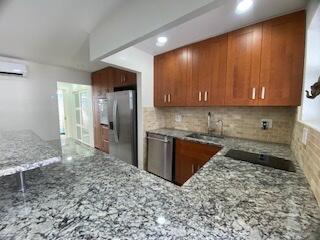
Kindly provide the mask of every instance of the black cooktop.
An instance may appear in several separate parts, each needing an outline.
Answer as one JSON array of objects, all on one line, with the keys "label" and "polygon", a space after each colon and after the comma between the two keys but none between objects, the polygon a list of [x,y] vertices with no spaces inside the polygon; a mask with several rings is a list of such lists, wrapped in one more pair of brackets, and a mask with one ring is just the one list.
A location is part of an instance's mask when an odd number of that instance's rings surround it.
[{"label": "black cooktop", "polygon": [[268,155],[252,153],[238,150],[229,150],[225,156],[228,157],[238,160],[252,163],[270,167],[291,172],[296,172],[293,162],[288,160]]}]

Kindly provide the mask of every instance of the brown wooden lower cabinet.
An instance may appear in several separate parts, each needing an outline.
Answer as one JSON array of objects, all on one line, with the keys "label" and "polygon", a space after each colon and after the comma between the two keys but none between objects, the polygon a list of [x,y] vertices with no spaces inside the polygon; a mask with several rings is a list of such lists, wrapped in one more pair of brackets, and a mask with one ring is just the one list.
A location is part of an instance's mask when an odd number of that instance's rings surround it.
[{"label": "brown wooden lower cabinet", "polygon": [[109,129],[107,127],[103,126],[101,126],[102,134],[101,133],[102,137],[102,150],[107,153],[109,153]]},{"label": "brown wooden lower cabinet", "polygon": [[109,141],[107,140],[103,140],[102,149],[101,150],[107,153],[109,153]]},{"label": "brown wooden lower cabinet", "polygon": [[215,145],[203,144],[190,141],[182,140],[177,139],[175,145],[175,183],[181,186],[194,174],[204,165],[209,161],[209,159],[222,149],[222,147]]}]

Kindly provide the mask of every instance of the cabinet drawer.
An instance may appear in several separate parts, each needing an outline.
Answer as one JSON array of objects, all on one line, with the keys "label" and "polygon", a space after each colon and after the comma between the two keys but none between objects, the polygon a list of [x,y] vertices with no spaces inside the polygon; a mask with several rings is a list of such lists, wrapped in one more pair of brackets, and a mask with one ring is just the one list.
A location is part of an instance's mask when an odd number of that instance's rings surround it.
[{"label": "cabinet drawer", "polygon": [[103,126],[102,127],[102,140],[107,140],[108,142],[109,138],[109,129],[107,127]]},{"label": "cabinet drawer", "polygon": [[105,140],[103,140],[102,146],[103,144],[102,151],[103,151],[107,153],[109,153],[109,141]]}]

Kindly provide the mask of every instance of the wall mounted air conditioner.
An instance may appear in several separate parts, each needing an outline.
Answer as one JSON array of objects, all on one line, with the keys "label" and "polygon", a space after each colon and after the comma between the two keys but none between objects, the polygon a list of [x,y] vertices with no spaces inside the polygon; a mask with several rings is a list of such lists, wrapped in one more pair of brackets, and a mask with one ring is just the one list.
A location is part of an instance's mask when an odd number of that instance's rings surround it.
[{"label": "wall mounted air conditioner", "polygon": [[17,63],[7,62],[0,61],[0,74],[9,75],[24,77],[28,76],[27,75],[27,66],[24,64]]}]

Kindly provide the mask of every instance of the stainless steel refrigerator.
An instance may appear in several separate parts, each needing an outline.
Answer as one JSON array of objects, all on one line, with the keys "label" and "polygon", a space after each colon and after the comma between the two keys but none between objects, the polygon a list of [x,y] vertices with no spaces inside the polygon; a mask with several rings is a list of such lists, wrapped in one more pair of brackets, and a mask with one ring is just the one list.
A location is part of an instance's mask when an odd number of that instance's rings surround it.
[{"label": "stainless steel refrigerator", "polygon": [[109,154],[137,167],[137,122],[136,95],[136,91],[132,90],[127,91],[119,91],[111,93],[107,93],[106,98],[99,99],[100,123],[101,125],[109,126]]}]

